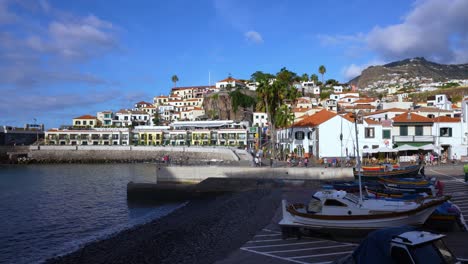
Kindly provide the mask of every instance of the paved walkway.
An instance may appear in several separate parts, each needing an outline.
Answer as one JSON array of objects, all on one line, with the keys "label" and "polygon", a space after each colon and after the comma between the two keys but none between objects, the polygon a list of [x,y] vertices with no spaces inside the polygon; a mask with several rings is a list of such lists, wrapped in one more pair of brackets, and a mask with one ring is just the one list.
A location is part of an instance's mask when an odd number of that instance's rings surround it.
[{"label": "paved walkway", "polygon": [[[281,216],[278,211],[271,224],[259,231],[251,240],[247,242],[238,250],[234,252],[227,258],[221,261],[215,262],[218,264],[231,264],[238,263],[255,264],[260,263],[283,264],[291,263],[312,264],[323,264],[330,263],[351,253],[357,246],[357,244],[333,241],[328,238],[318,237],[314,237],[290,238],[283,240],[277,224]],[[468,220],[468,184],[464,184],[464,177],[462,165],[455,165],[453,166],[426,167],[426,175],[430,177],[435,177],[441,180],[445,183],[445,194],[452,195],[452,200],[461,210],[465,220]],[[444,239],[448,246],[454,253],[456,257],[463,262],[468,261],[468,250],[466,246],[468,239],[468,232],[451,233]]]}]

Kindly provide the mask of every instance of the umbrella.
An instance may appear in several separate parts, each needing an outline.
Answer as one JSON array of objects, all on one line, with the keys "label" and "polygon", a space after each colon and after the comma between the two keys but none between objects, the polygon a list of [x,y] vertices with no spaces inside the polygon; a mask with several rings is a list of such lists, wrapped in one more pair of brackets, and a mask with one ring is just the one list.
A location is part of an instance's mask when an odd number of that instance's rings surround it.
[{"label": "umbrella", "polygon": [[410,151],[419,150],[420,148],[405,144],[403,145],[402,145],[396,148],[396,150],[401,151]]},{"label": "umbrella", "polygon": [[398,152],[398,150],[396,149],[394,149],[386,147],[381,147],[373,150],[376,152],[381,153],[385,153]]}]

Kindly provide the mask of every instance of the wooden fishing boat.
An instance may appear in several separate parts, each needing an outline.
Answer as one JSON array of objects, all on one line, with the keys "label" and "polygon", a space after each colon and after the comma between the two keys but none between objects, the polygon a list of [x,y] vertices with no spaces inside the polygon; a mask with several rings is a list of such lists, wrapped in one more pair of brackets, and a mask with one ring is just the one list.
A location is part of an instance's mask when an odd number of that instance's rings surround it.
[{"label": "wooden fishing boat", "polygon": [[282,200],[282,209],[283,217],[279,224],[282,227],[299,227],[316,230],[332,232],[348,230],[371,230],[406,225],[410,225],[417,226],[422,225],[438,206],[451,198],[447,196],[421,199],[419,202],[397,201],[392,201],[376,199],[367,199],[360,201],[358,197],[352,194],[343,191],[329,190],[317,192],[313,197],[310,204],[307,206],[303,204],[288,204],[286,200]]},{"label": "wooden fishing boat", "polygon": [[368,188],[367,189],[367,185],[365,189],[368,198],[380,198],[389,199],[410,200],[415,200],[420,199],[426,196],[428,195],[426,194],[424,195],[420,193],[404,193],[404,192],[385,189],[380,189],[380,190]]},{"label": "wooden fishing boat", "polygon": [[413,177],[418,175],[420,169],[420,165],[411,165],[413,166],[402,167],[395,169],[384,171],[361,171],[357,170],[357,169],[353,171],[354,175],[354,176],[357,180],[359,176],[359,174],[361,174],[361,178],[366,181],[379,180],[380,177],[395,178],[404,178]]},{"label": "wooden fishing boat", "polygon": [[401,167],[397,164],[379,164],[381,165],[367,166],[362,166],[362,170],[365,171],[383,171],[388,170],[389,165],[390,166],[394,169],[398,169]]}]

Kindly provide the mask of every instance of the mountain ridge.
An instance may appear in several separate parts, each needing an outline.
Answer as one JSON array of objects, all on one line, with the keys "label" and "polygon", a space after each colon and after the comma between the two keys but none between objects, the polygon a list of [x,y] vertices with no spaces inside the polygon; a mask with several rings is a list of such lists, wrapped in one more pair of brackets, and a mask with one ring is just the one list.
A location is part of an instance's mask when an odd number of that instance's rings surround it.
[{"label": "mountain ridge", "polygon": [[422,57],[416,57],[388,63],[384,65],[371,66],[362,71],[361,75],[354,78],[347,83],[354,85],[360,88],[371,88],[383,82],[390,82],[398,80],[401,78],[408,79],[415,78],[435,81],[445,81],[451,79],[468,79],[468,63],[464,64],[441,64],[429,61]]}]

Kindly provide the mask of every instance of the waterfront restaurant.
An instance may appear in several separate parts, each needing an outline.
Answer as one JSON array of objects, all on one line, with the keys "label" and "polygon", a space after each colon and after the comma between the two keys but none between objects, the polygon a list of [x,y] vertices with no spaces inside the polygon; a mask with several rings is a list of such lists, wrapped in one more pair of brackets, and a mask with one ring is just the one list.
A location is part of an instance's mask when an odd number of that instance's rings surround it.
[{"label": "waterfront restaurant", "polygon": [[129,145],[130,133],[130,128],[95,128],[93,129],[77,129],[67,130],[69,129],[61,130],[53,129],[46,131],[45,142],[46,145]]}]

